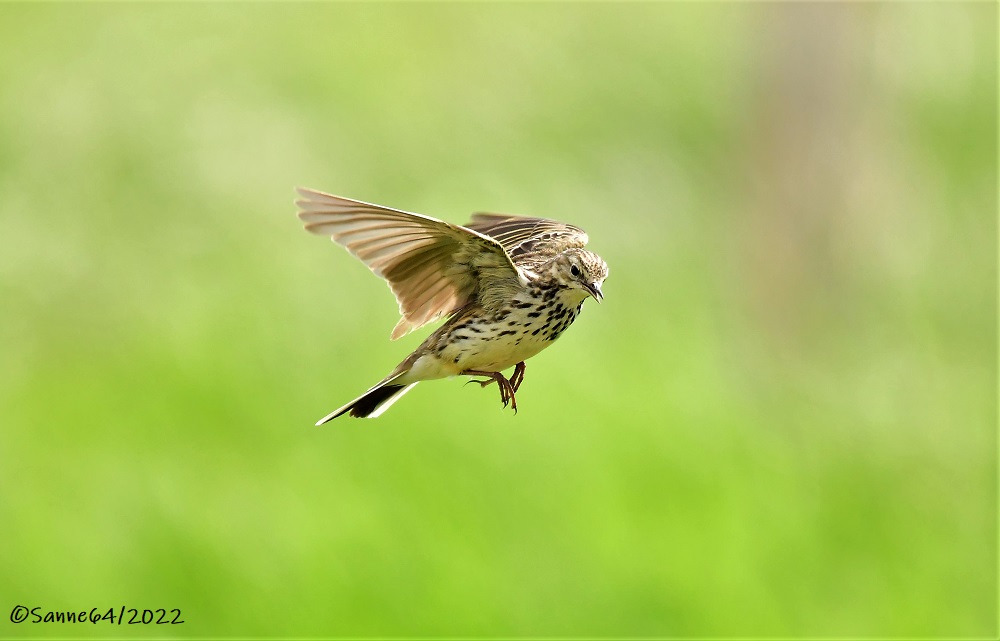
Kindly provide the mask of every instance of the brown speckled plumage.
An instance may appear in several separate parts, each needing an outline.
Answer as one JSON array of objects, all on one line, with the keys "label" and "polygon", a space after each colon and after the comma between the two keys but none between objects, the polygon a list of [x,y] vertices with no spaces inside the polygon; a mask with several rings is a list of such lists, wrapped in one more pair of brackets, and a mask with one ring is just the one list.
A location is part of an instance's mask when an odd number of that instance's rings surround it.
[{"label": "brown speckled plumage", "polygon": [[[346,413],[359,417],[376,417],[419,381],[458,375],[483,376],[480,385],[498,384],[502,403],[517,408],[514,396],[524,377],[524,361],[551,344],[576,319],[587,296],[602,300],[601,287],[609,272],[601,257],[583,248],[589,239],[582,229],[547,219],[476,213],[468,225],[460,226],[424,216],[300,188],[301,199],[296,202],[307,231],[332,237],[388,282],[398,301],[402,318],[391,333],[393,339],[444,316],[448,320],[374,388],[316,423],[320,424]],[[515,366],[514,374],[508,380],[499,372]]]}]

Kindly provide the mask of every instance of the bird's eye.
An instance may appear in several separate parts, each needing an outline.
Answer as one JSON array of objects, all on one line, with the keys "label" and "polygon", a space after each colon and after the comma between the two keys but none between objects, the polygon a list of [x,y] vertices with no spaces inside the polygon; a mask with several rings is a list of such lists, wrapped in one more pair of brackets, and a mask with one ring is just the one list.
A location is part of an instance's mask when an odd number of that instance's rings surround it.
[{"label": "bird's eye", "polygon": [[580,271],[578,267],[574,264],[571,268],[571,273],[574,277],[578,277],[580,275]]}]

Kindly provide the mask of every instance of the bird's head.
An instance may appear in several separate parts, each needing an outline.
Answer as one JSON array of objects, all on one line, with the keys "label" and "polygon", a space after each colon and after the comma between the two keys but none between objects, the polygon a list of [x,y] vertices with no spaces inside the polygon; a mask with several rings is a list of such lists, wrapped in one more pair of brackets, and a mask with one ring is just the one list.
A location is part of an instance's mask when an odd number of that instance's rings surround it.
[{"label": "bird's head", "polygon": [[603,298],[602,286],[609,273],[608,266],[602,258],[593,252],[579,248],[572,248],[563,252],[553,260],[553,267],[554,275],[564,287],[580,291],[580,301],[591,295],[600,303]]}]

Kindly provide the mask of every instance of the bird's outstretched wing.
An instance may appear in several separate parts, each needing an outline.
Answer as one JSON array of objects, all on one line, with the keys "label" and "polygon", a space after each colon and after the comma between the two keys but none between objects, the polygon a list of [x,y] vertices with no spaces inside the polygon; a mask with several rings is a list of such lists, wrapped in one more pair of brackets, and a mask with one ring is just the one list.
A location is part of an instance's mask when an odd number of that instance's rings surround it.
[{"label": "bird's outstretched wing", "polygon": [[476,213],[466,227],[494,239],[499,242],[515,262],[519,257],[527,255],[546,256],[554,256],[569,248],[583,248],[589,240],[586,232],[577,227],[548,219],[489,213]]},{"label": "bird's outstretched wing", "polygon": [[393,340],[436,319],[454,312],[474,299],[480,286],[491,287],[524,283],[524,276],[514,264],[500,242],[478,232],[429,217],[298,187],[298,215],[309,232],[329,236],[365,263],[374,273],[387,281],[397,300],[402,317],[390,334]]}]

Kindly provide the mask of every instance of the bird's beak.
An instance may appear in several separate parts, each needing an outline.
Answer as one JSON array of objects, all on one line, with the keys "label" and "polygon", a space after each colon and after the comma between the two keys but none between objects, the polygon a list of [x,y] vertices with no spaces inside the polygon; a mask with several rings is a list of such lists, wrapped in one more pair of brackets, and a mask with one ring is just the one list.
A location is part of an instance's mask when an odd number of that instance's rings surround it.
[{"label": "bird's beak", "polygon": [[594,283],[588,284],[585,286],[590,295],[599,303],[601,303],[603,299],[603,294],[600,288],[598,283]]}]

